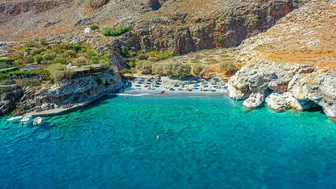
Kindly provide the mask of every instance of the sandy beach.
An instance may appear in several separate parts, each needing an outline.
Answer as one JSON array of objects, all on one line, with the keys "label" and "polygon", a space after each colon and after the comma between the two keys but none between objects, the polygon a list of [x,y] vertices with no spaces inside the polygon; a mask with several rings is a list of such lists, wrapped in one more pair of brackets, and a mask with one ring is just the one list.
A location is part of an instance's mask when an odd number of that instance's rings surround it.
[{"label": "sandy beach", "polygon": [[216,78],[216,77],[204,79],[193,79],[195,78],[183,80],[173,79],[166,77],[138,76],[130,80],[129,87],[127,87],[123,93],[118,95],[153,95],[184,96],[190,95],[195,96],[227,96],[228,92],[225,85],[227,81],[224,79]]}]

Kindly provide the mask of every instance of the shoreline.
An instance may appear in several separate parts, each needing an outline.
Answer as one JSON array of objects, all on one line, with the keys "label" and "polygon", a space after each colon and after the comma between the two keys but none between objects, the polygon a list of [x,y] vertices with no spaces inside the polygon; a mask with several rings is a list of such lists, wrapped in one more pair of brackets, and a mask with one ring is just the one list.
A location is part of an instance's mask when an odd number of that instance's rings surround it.
[{"label": "shoreline", "polygon": [[31,115],[34,117],[40,116],[43,117],[53,116],[66,114],[69,113],[79,110],[93,104],[95,102],[100,100],[101,98],[111,96],[138,96],[136,97],[147,96],[165,97],[174,96],[200,96],[221,97],[228,97],[228,93],[224,92],[209,92],[187,91],[168,91],[163,94],[161,94],[159,90],[130,90],[126,91],[117,93],[110,92],[95,98],[95,100],[88,102],[80,104],[77,104],[70,108],[62,109],[64,108],[53,109],[40,112],[31,112],[23,115]]},{"label": "shoreline", "polygon": [[221,96],[228,97],[228,92],[210,92],[192,91],[168,91],[166,90],[162,95],[160,90],[129,90],[119,93],[110,93],[119,96],[126,96],[130,95],[139,96],[163,96],[161,97],[168,96]]}]

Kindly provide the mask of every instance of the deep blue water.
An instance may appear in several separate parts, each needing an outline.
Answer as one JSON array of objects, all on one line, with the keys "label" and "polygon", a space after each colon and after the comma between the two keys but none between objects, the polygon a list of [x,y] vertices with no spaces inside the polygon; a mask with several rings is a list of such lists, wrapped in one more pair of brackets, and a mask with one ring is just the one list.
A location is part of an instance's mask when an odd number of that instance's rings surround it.
[{"label": "deep blue water", "polygon": [[[279,114],[266,109],[247,112],[241,107],[241,103],[222,97],[126,97],[109,97],[88,108],[66,115],[48,118],[42,127],[22,126],[15,124],[7,124],[4,117],[0,122],[0,189],[22,188],[26,189],[67,188],[77,189],[90,188],[134,188],[145,189],[158,188],[162,189],[235,188],[243,188],[278,189],[287,188],[300,189],[319,188],[323,189],[336,188],[336,125],[319,112],[298,112],[290,111]],[[158,134],[160,140],[155,140]]]}]

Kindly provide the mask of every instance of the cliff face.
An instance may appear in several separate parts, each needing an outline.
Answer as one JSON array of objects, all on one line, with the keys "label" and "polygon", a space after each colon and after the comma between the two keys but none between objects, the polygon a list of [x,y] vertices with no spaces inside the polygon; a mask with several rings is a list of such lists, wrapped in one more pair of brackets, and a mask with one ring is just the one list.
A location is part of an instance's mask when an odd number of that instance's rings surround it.
[{"label": "cliff face", "polygon": [[0,85],[0,116],[10,113],[16,106],[17,102],[20,100],[23,95],[24,91],[19,87],[16,85]]},{"label": "cliff face", "polygon": [[[95,1],[91,0],[81,1],[74,1],[31,0],[19,1],[0,2],[0,34],[1,40],[26,40],[44,37],[51,37],[50,42],[66,41],[70,42],[87,42],[96,47],[104,48],[105,44],[109,44],[115,40],[121,40],[129,49],[142,50],[155,47],[160,50],[167,50],[177,54],[181,54],[199,50],[217,47],[233,47],[238,45],[245,39],[265,31],[275,24],[275,22],[302,4],[305,0],[268,1],[262,0],[249,1],[241,0],[219,0],[209,1],[191,0],[187,1],[181,0],[154,0],[125,0]],[[131,25],[134,29],[129,35],[118,38],[106,37],[96,33],[88,35],[83,35],[83,28],[95,24],[101,27],[112,27],[116,25]]]},{"label": "cliff face", "polygon": [[69,104],[82,103],[89,103],[111,92],[117,91],[121,88],[123,84],[120,75],[109,70],[108,71],[93,73],[92,75],[78,78],[70,81],[64,79],[60,86],[45,86],[38,88],[32,88],[24,92],[21,90],[21,95],[20,100],[16,99],[17,103],[16,106],[12,106],[7,109],[2,110],[7,110],[6,113],[9,113],[15,109],[14,113],[21,114],[34,111],[41,111],[46,110],[50,108],[49,104],[65,105]]},{"label": "cliff face", "polygon": [[256,108],[266,101],[269,108],[278,111],[282,111],[291,108],[299,110],[306,110],[320,106],[327,115],[332,118],[336,118],[336,51],[335,46],[336,38],[335,34],[336,26],[336,15],[334,11],[336,7],[335,1],[312,1],[301,8],[289,14],[268,31],[246,40],[238,49],[239,55],[237,59],[243,68],[235,74],[231,79],[228,87],[231,97],[238,100],[244,100],[244,106],[248,108]]}]

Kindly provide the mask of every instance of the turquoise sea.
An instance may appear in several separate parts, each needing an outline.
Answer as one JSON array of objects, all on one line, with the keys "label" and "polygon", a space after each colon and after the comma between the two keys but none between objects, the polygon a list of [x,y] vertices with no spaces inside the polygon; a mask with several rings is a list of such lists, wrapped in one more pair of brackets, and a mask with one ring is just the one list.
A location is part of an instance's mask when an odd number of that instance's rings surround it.
[{"label": "turquoise sea", "polygon": [[299,112],[289,111],[278,114],[264,108],[255,111],[247,112],[241,107],[241,103],[223,97],[133,96],[110,96],[85,109],[65,115],[46,118],[42,127],[24,126],[6,123],[6,116],[0,120],[0,189],[46,189],[50,188],[63,189],[103,188],[120,189],[150,189],[154,188],[167,189],[224,189],[228,188],[265,189],[303,189],[316,188],[327,189],[336,188],[336,125],[319,112]]}]

